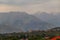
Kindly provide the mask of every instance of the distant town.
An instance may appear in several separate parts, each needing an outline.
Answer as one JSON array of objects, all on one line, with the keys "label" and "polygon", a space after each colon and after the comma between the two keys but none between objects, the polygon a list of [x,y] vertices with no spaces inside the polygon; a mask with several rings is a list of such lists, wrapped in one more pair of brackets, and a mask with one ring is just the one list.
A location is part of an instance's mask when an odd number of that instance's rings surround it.
[{"label": "distant town", "polygon": [[14,32],[12,33],[8,33],[0,34],[0,40],[55,40],[54,37],[56,37],[56,40],[58,40],[59,39],[60,40],[60,31],[60,27],[55,27],[57,28],[53,28],[46,31],[42,30],[43,31],[37,30],[32,30],[25,32],[17,32],[19,33]]}]

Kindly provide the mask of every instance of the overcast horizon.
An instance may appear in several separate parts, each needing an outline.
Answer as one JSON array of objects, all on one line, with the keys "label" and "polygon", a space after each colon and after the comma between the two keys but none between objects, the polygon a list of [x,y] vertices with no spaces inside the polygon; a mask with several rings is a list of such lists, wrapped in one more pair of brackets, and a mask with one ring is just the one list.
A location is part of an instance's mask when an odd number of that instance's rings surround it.
[{"label": "overcast horizon", "polygon": [[0,12],[4,12],[17,11],[22,11],[30,13],[40,12],[38,11],[43,12],[49,12],[47,13],[52,12],[60,12],[60,0],[0,0]]}]

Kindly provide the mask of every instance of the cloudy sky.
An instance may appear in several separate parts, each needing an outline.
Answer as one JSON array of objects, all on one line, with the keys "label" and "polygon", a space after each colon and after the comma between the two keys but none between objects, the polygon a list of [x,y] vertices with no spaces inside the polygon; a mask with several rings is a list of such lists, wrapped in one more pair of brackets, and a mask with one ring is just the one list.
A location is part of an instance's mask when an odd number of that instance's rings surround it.
[{"label": "cloudy sky", "polygon": [[39,11],[42,12],[60,12],[60,0],[0,0],[0,12],[4,12],[15,11],[24,11],[30,13],[34,13]]}]

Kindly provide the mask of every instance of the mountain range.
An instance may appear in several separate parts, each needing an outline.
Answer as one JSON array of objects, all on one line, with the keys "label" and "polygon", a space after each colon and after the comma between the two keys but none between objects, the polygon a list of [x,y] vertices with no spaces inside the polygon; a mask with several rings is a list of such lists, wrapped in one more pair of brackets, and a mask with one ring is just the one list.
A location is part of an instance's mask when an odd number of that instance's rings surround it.
[{"label": "mountain range", "polygon": [[0,13],[0,33],[9,32],[18,32],[22,31],[35,30],[44,30],[49,29],[54,27],[55,26],[51,24],[44,21],[43,21],[35,16],[33,15],[31,15],[25,12],[7,12],[3,13]]},{"label": "mountain range", "polygon": [[41,12],[43,13],[38,12],[34,14],[33,15],[42,20],[48,23],[52,24],[56,26],[60,26],[60,13],[51,13]]}]

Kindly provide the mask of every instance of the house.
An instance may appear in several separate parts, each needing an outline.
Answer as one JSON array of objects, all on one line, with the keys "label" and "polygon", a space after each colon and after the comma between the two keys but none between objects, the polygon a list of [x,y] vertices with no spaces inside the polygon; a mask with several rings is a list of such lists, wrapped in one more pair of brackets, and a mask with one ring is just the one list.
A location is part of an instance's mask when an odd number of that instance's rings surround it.
[{"label": "house", "polygon": [[50,37],[46,35],[45,38],[45,40],[49,40]]},{"label": "house", "polygon": [[52,40],[60,40],[60,36],[56,36],[52,38],[50,39]]},{"label": "house", "polygon": [[27,34],[26,34],[19,40],[28,40]]},{"label": "house", "polygon": [[23,37],[22,39],[19,40],[28,40],[28,38],[24,39]]}]

